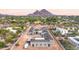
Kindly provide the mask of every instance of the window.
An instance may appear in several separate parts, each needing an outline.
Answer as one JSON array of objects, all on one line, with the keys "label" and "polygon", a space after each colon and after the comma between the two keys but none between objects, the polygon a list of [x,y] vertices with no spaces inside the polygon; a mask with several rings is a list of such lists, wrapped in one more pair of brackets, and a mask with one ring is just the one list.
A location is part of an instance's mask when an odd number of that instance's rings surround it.
[{"label": "window", "polygon": [[38,46],[38,44],[35,45]]},{"label": "window", "polygon": [[50,47],[50,44],[48,44],[48,47]]},{"label": "window", "polygon": [[34,47],[34,44],[32,44],[32,47]]},{"label": "window", "polygon": [[38,34],[38,32],[35,33]]}]

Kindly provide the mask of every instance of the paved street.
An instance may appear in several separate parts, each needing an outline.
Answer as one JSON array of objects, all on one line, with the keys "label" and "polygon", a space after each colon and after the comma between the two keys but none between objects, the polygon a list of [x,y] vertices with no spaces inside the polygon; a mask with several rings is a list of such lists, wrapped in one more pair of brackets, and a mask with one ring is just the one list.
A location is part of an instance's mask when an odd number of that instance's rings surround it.
[{"label": "paved street", "polygon": [[[24,45],[28,38],[28,35],[27,34],[31,27],[31,26],[18,38],[17,42],[15,42],[15,43],[11,48],[11,50],[22,50]],[[19,44],[19,46],[15,46],[18,42]]]},{"label": "paved street", "polygon": [[52,35],[51,34],[48,30],[48,32],[52,38],[54,42],[53,41],[53,46],[55,50],[63,50],[64,49],[60,43],[55,37],[56,36]]}]

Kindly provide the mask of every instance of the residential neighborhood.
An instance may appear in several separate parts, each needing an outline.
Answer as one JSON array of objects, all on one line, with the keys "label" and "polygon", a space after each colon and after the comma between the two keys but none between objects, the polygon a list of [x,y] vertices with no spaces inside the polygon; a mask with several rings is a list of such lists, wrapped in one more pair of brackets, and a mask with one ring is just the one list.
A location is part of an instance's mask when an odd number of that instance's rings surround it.
[{"label": "residential neighborhood", "polygon": [[19,16],[9,15],[1,16],[0,19],[0,50],[78,50],[79,48],[79,25],[78,27],[79,23],[79,16],[73,16],[61,15],[57,15],[53,14],[47,10],[45,9],[40,10],[42,11],[38,11],[38,10],[33,13],[34,14],[29,14],[26,16]]}]

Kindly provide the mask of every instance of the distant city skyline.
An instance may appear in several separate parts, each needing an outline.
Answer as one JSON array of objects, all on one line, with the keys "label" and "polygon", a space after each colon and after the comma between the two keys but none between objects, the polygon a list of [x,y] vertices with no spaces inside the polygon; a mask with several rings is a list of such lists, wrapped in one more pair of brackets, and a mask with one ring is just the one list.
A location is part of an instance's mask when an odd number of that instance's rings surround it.
[{"label": "distant city skyline", "polygon": [[[15,15],[25,15],[30,14],[36,11],[37,10],[42,10],[40,9],[0,9],[0,13],[2,14]],[[53,14],[58,15],[79,15],[79,9],[45,9],[47,10]]]}]

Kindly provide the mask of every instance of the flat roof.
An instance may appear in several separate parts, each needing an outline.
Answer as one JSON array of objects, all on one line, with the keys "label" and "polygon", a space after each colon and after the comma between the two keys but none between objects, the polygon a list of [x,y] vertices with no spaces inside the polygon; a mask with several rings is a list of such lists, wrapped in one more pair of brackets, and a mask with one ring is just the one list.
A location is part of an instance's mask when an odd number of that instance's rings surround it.
[{"label": "flat roof", "polygon": [[31,39],[31,42],[50,42],[50,40],[37,40]]},{"label": "flat roof", "polygon": [[35,38],[35,40],[45,40],[45,38]]},{"label": "flat roof", "polygon": [[78,41],[79,41],[79,38],[73,38]]},{"label": "flat roof", "polygon": [[67,37],[71,40],[74,41],[74,42],[79,44],[79,38],[77,37]]},{"label": "flat roof", "polygon": [[[32,35],[32,39],[31,39],[31,42],[50,42],[52,39],[47,30],[46,27],[42,27],[40,31],[42,31],[42,33],[41,34],[35,34],[35,35]],[[32,28],[31,30],[35,28]],[[42,33],[43,33],[43,34]]]}]

